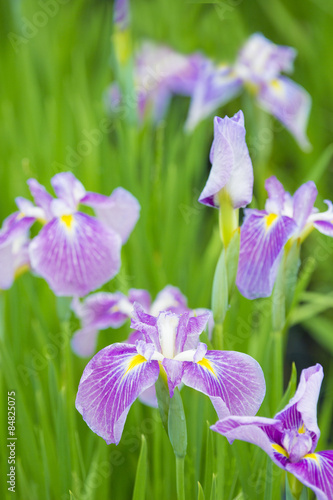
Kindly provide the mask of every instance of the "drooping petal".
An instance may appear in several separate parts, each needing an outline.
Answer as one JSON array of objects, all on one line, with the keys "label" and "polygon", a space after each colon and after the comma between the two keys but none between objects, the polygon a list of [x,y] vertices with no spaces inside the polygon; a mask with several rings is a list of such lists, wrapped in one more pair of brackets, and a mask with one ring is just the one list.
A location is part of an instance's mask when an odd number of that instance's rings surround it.
[{"label": "drooping petal", "polygon": [[262,212],[262,214],[254,213],[247,216],[241,228],[240,249],[239,261],[236,282],[239,290],[247,299],[254,299],[260,297],[267,297],[271,295],[283,249],[285,244],[296,228],[295,222],[288,217]]},{"label": "drooping petal", "polygon": [[253,181],[253,169],[245,139],[244,117],[241,110],[231,118],[227,117],[223,119],[215,116],[214,123],[214,140],[212,146],[210,157],[212,164],[212,168],[206,185],[199,198],[200,202],[209,206],[219,207],[218,196],[223,187],[227,192],[234,208],[243,207],[252,201]]},{"label": "drooping petal", "polygon": [[265,382],[262,370],[259,364],[252,358],[246,354],[229,351],[207,351],[206,355],[199,362],[184,362],[184,374],[182,380],[184,384],[197,390],[209,396],[218,414],[219,418],[223,418],[230,415],[254,415],[258,410],[263,400],[265,393]]},{"label": "drooping petal", "polygon": [[298,226],[298,231],[302,231],[306,224],[309,218],[313,211],[314,203],[316,199],[318,192],[315,183],[312,181],[308,181],[308,182],[300,186],[295,193],[293,197],[293,218]]},{"label": "drooping petal", "polygon": [[262,417],[235,416],[225,418],[215,423],[210,429],[221,434],[227,438],[231,444],[235,439],[251,443],[258,446],[265,451],[276,464],[282,468],[284,468],[287,462],[286,453],[281,446],[281,438],[280,423],[278,420]]},{"label": "drooping petal", "polygon": [[313,490],[318,500],[329,500],[333,498],[333,451],[321,451],[323,452],[312,453],[308,455],[302,460],[296,463],[287,463],[286,470],[293,474],[296,478],[306,486]]},{"label": "drooping petal", "polygon": [[72,172],[62,172],[57,174],[51,179],[51,183],[56,194],[58,198],[65,202],[68,207],[75,211],[80,201],[85,195],[86,192],[84,187],[80,181],[78,181]]},{"label": "drooping petal", "polygon": [[259,105],[278,119],[292,134],[303,150],[310,150],[311,146],[306,135],[306,131],[311,105],[311,97],[305,89],[288,78],[282,76],[262,86],[257,96]]},{"label": "drooping petal", "polygon": [[185,125],[185,130],[192,131],[202,121],[211,115],[219,108],[231,100],[238,95],[242,88],[242,81],[233,71],[232,67],[228,66],[216,67],[210,62],[207,62],[202,68],[200,77],[197,80],[192,96],[187,119]]},{"label": "drooping petal", "polygon": [[152,386],[139,395],[139,400],[144,404],[148,406],[150,406],[154,408],[158,408],[158,403],[156,394],[156,390],[154,385],[152,385]]},{"label": "drooping petal", "polygon": [[120,265],[120,257],[121,241],[119,236],[96,219],[85,214],[78,212],[74,215],[69,215],[54,219],[46,225],[32,241],[29,249],[30,257],[33,270],[44,278],[57,295],[75,295],[82,296],[95,289],[111,279],[118,272]]},{"label": "drooping petal", "polygon": [[245,80],[255,83],[260,83],[264,81],[268,82],[279,75],[281,71],[290,72],[293,68],[293,64],[296,54],[295,49],[287,46],[280,46],[275,44],[269,40],[260,33],[255,33],[249,37],[239,54],[235,67],[235,72]]},{"label": "drooping petal", "polygon": [[89,362],[84,371],[80,382],[76,400],[76,408],[82,414],[83,418],[91,429],[108,443],[119,443],[127,415],[130,407],[136,398],[155,383],[159,375],[159,365],[157,361],[146,361],[144,357],[138,353],[136,347],[128,344],[114,344],[103,349]]},{"label": "drooping petal", "polygon": [[274,417],[283,423],[284,428],[298,430],[304,422],[304,424],[306,429],[312,433],[313,445],[313,450],[314,450],[320,435],[320,431],[317,424],[317,403],[323,378],[323,370],[322,365],[318,364],[302,371],[299,384],[296,393],[285,408]]},{"label": "drooping petal", "polygon": [[129,192],[120,187],[115,189],[109,197],[101,194],[88,192],[81,200],[81,203],[93,207],[98,219],[116,232],[121,236],[122,243],[126,242],[136,223],[139,217],[140,211],[140,206],[136,198]]}]

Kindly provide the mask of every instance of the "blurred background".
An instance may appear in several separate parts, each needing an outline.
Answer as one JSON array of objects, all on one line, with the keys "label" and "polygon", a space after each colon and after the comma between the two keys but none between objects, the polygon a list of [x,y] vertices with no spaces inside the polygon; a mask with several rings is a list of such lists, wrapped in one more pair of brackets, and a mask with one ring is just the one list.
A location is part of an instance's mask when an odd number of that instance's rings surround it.
[{"label": "blurred background", "polygon": [[[113,2],[109,0],[10,0],[0,0],[1,47],[0,110],[0,211],[1,221],[15,210],[15,196],[29,196],[26,180],[33,176],[50,190],[50,178],[58,172],[71,170],[88,190],[109,194],[119,185],[133,192],[142,206],[141,217],[122,254],[123,265],[120,274],[103,289],[127,291],[131,287],[148,289],[153,296],[167,284],[177,285],[188,298],[190,307],[209,307],[213,274],[221,247],[218,233],[217,212],[196,203],[210,168],[208,157],[213,134],[213,119],[204,120],[190,136],[182,132],[190,99],[174,97],[164,121],[156,127],[148,124],[139,129],[111,116],[107,108],[107,88],[114,79],[111,39]],[[27,274],[20,277],[11,289],[0,293],[1,395],[15,389],[17,396],[17,497],[27,500],[46,499],[131,499],[142,434],[155,434],[148,447],[152,461],[147,498],[171,498],[175,488],[170,479],[174,473],[172,454],[156,413],[137,402],[131,411],[125,429],[127,434],[118,447],[108,446],[89,430],[74,407],[76,389],[86,361],[71,354],[69,339],[79,324],[70,314],[65,300],[57,300],[44,281]],[[183,53],[201,51],[218,62],[232,62],[247,37],[258,30],[275,43],[295,47],[298,53],[292,78],[309,92],[313,100],[308,130],[312,151],[303,153],[290,134],[244,93],[218,111],[220,116],[231,116],[240,109],[244,110],[247,139],[255,173],[255,205],[262,207],[265,199],[264,180],[274,173],[291,192],[308,179],[316,181],[319,193],[316,206],[324,211],[323,199],[333,199],[333,65],[332,50],[333,4],[327,0],[252,0],[197,1],[137,0],[131,2],[131,25],[134,47],[146,38],[161,42]],[[322,294],[306,304],[290,331],[284,375],[288,382],[292,361],[296,362],[298,370],[320,361],[326,374],[324,412],[331,416],[333,333],[333,240],[316,233],[309,237],[302,249],[302,260],[307,272],[308,290]],[[200,468],[202,449],[194,449],[196,422],[189,420],[190,452],[187,464],[188,478],[194,488],[205,472]],[[127,338],[127,325],[119,330],[101,332],[98,347]],[[196,419],[214,418],[203,397],[195,395]],[[111,126],[96,141],[92,131],[101,130],[105,118]],[[1,435],[6,436],[6,407],[0,413]],[[6,483],[0,483],[0,498],[7,498]],[[6,476],[6,461],[1,461],[1,477]],[[164,475],[165,483],[152,480]],[[252,309],[245,298],[242,307]],[[243,351],[242,342],[233,347]],[[331,429],[326,424],[326,439]]]}]

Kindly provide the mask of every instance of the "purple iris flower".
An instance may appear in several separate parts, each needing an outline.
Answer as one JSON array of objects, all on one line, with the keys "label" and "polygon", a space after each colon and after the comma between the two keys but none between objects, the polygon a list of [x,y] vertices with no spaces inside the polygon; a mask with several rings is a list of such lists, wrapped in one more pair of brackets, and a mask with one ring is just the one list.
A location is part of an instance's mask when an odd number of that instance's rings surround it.
[{"label": "purple iris flower", "polygon": [[171,398],[176,387],[183,383],[209,396],[220,418],[233,414],[238,415],[254,415],[260,406],[265,392],[265,383],[262,371],[258,363],[246,354],[228,351],[207,351],[206,344],[200,343],[199,338],[207,323],[210,313],[206,312],[195,317],[190,317],[189,313],[178,314],[168,311],[159,312],[158,317],[147,314],[139,304],[135,304],[135,312],[131,326],[143,335],[144,340],[138,340],[135,345],[127,343],[119,343],[108,346],[95,355],[85,368],[79,386],[76,401],[76,407],[92,430],[105,439],[106,443],[119,443],[127,415],[131,405],[141,393],[155,385],[161,371],[166,378]]},{"label": "purple iris flower", "polygon": [[251,202],[253,189],[253,169],[251,160],[245,140],[244,114],[241,110],[230,119],[227,115],[224,119],[217,117],[214,118],[214,138],[210,153],[210,159],[212,166],[206,185],[199,198],[200,202],[206,205],[218,208],[221,204],[220,197],[227,195],[232,205],[235,209],[245,206]]},{"label": "purple iris flower", "polygon": [[[32,270],[45,279],[56,295],[81,296],[97,288],[114,276],[119,271],[121,245],[127,240],[138,219],[140,207],[136,199],[128,191],[118,187],[109,197],[95,193],[86,192],[83,186],[71,172],[56,174],[50,181],[58,198],[54,198],[34,179],[29,179],[28,184],[36,205],[22,197],[15,200],[20,211],[11,215],[5,223],[0,235],[0,251],[5,262],[11,261],[10,271],[7,278],[7,286],[11,285],[15,259],[28,261]],[[38,235],[30,241],[27,237],[27,231],[37,219],[44,224]],[[90,206],[95,210],[97,217],[93,217],[77,210],[80,203]],[[19,256],[17,254],[18,238],[22,238]]]},{"label": "purple iris flower", "polygon": [[[158,122],[164,117],[173,94],[179,94],[187,96],[191,95],[196,81],[199,75],[204,59],[202,55],[198,54],[184,55],[177,52],[164,45],[157,45],[150,42],[145,42],[135,56],[134,69],[134,78],[135,104],[137,107],[140,121],[142,121],[146,115],[151,115],[154,122]],[[122,96],[118,83],[113,83],[109,90],[109,100],[112,111],[117,111],[127,105],[133,105],[130,103],[122,102]]]},{"label": "purple iris flower", "polygon": [[[186,298],[177,287],[169,285],[158,293],[155,300],[152,303],[149,291],[138,289],[130,289],[127,296],[120,292],[113,293],[101,292],[96,293],[89,296],[82,302],[75,297],[72,303],[72,308],[76,314],[81,320],[82,324],[82,328],[75,333],[72,339],[72,348],[77,355],[84,357],[92,356],[95,352],[97,340],[98,331],[110,327],[115,328],[119,328],[125,323],[127,319],[132,317],[134,310],[134,302],[139,303],[143,308],[145,312],[157,317],[160,311],[171,311],[178,314],[188,311],[191,316],[197,315],[207,311],[206,309],[200,309],[192,310],[188,308]],[[138,332],[133,332],[128,340],[129,343],[134,343],[143,336]],[[214,324],[212,317],[209,320],[209,334],[210,336]]]},{"label": "purple iris flower", "polygon": [[285,191],[282,184],[273,176],[266,180],[265,186],[269,196],[265,206],[265,210],[245,209],[245,218],[241,230],[239,262],[236,283],[241,293],[246,297],[250,299],[269,296],[272,291],[285,244],[292,239],[298,239],[302,242],[312,229],[316,228],[321,232],[329,236],[333,236],[333,210],[331,201],[326,201],[329,210],[320,214],[314,205],[317,194],[317,189],[314,182],[310,181],[304,184],[295,192],[294,197]]},{"label": "purple iris flower", "polygon": [[247,41],[239,53],[235,63],[231,65],[216,66],[208,61],[202,69],[193,92],[190,108],[186,124],[186,129],[191,130],[202,120],[211,114],[219,107],[226,103],[239,94],[243,88],[247,88],[255,95],[259,105],[274,116],[291,132],[302,148],[309,149],[309,144],[306,134],[306,130],[311,104],[311,99],[308,93],[300,86],[285,76],[281,76],[281,72],[291,72],[296,54],[295,50],[289,47],[276,45],[259,33],[254,33]]},{"label": "purple iris flower", "polygon": [[122,31],[126,29],[128,27],[129,23],[129,0],[115,0],[114,6],[113,17],[113,21],[115,25],[118,29]]},{"label": "purple iris flower", "polygon": [[323,377],[323,368],[318,364],[302,371],[300,382],[294,397],[290,400],[288,405],[272,419],[262,417],[240,416],[231,416],[219,421],[210,428],[226,437],[231,444],[234,438],[255,444],[264,450],[278,466],[294,475],[302,483],[313,490],[319,500],[329,500],[333,498],[333,451],[323,451],[315,452],[320,433],[317,423],[316,407]]}]

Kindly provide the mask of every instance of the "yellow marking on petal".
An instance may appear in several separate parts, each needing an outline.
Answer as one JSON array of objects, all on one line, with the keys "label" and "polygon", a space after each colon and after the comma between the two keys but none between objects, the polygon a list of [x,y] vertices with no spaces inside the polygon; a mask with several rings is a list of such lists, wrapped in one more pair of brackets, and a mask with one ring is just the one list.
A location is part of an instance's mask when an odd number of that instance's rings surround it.
[{"label": "yellow marking on petal", "polygon": [[275,79],[271,81],[270,84],[274,89],[280,91],[282,88],[281,82],[277,79]]},{"label": "yellow marking on petal", "polygon": [[20,220],[24,218],[25,217],[27,216],[22,212],[20,212],[17,216],[17,220]]},{"label": "yellow marking on petal", "polygon": [[167,387],[168,387],[168,379],[166,371],[161,361],[159,361],[160,370],[160,374],[162,378],[162,379]]},{"label": "yellow marking on petal", "polygon": [[244,86],[248,91],[251,95],[257,95],[260,87],[254,83],[249,81],[245,81],[247,82],[244,82]]},{"label": "yellow marking on petal", "polygon": [[280,454],[281,454],[287,458],[289,458],[289,456],[286,450],[281,446],[277,444],[272,444],[273,449]]},{"label": "yellow marking on petal", "polygon": [[266,228],[268,229],[275,221],[278,217],[278,215],[273,213],[269,214],[270,215],[265,216]]},{"label": "yellow marking on petal", "polygon": [[301,427],[298,429],[298,433],[300,434],[304,434],[305,432],[305,427],[304,422]]},{"label": "yellow marking on petal", "polygon": [[145,357],[139,354],[136,354],[131,360],[126,371],[123,376],[123,377],[137,366],[147,361]]},{"label": "yellow marking on petal", "polygon": [[204,357],[201,361],[197,362],[197,364],[202,366],[208,370],[217,378],[217,376],[209,360],[205,358]]},{"label": "yellow marking on petal", "polygon": [[30,266],[27,264],[23,264],[23,265],[17,268],[15,272],[14,277],[16,279],[20,276],[26,272],[30,269]]},{"label": "yellow marking on petal", "polygon": [[64,215],[60,217],[61,221],[65,224],[68,229],[71,229],[74,219],[73,215],[69,214],[71,215]]},{"label": "yellow marking on petal", "polygon": [[314,460],[319,464],[319,460],[318,459],[317,454],[313,453],[309,454],[308,454],[303,457],[304,458],[308,458]]}]

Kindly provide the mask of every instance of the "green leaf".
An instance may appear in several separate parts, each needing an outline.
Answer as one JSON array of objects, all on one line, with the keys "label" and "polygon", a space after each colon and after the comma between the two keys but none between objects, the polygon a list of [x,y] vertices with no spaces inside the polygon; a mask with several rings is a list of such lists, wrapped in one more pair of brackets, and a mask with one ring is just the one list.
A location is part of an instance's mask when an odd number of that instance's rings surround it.
[{"label": "green leaf", "polygon": [[332,325],[332,321],[327,318],[323,317],[314,317],[301,323],[304,327],[311,335],[314,339],[332,354],[333,354],[333,346]]},{"label": "green leaf", "polygon": [[217,495],[216,486],[217,478],[216,474],[213,474],[211,489],[211,491],[210,500],[217,500]]},{"label": "green leaf", "polygon": [[142,434],[141,439],[141,448],[137,468],[133,495],[132,500],[144,500],[146,495],[147,466],[147,446],[145,437]]},{"label": "green leaf", "polygon": [[324,151],[304,178],[300,184],[304,183],[311,180],[316,183],[318,183],[322,176],[329,166],[331,160],[333,156],[333,144],[330,144]]},{"label": "green leaf", "polygon": [[210,498],[212,484],[213,470],[214,453],[213,442],[213,432],[211,431],[209,422],[207,422],[207,435],[206,442],[205,465],[205,469],[204,488],[205,494],[207,498]]},{"label": "green leaf", "polygon": [[279,412],[280,411],[287,405],[289,401],[294,395],[296,390],[297,380],[297,372],[295,363],[293,361],[292,365],[292,369],[290,378],[287,389],[286,390],[277,408],[275,413]]},{"label": "green leaf", "polygon": [[205,497],[203,489],[199,481],[198,484],[198,500],[205,500]]},{"label": "green leaf", "polygon": [[220,324],[223,323],[228,307],[228,286],[226,266],[225,250],[223,249],[221,252],[216,268],[213,282],[212,295],[212,308],[215,322]]},{"label": "green leaf", "polygon": [[168,432],[171,444],[173,448],[175,454],[177,458],[183,458],[186,456],[187,444],[187,432],[185,414],[181,396],[178,388],[176,388],[173,396],[170,400],[168,419]]}]

